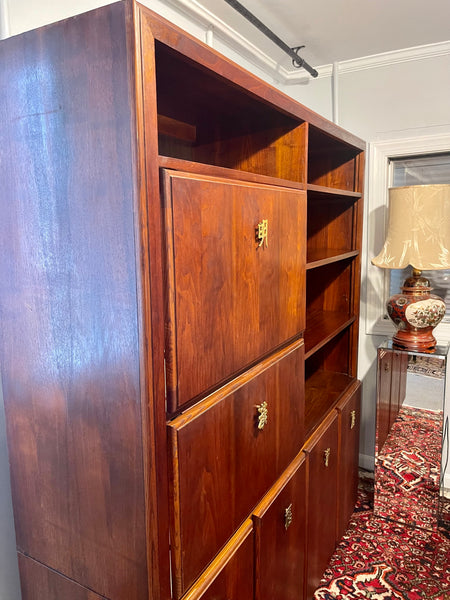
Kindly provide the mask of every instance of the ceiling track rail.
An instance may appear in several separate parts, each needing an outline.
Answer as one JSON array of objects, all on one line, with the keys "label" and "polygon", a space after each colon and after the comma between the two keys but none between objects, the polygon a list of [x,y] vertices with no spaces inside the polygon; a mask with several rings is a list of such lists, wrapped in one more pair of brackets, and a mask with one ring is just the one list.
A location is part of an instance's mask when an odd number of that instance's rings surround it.
[{"label": "ceiling track rail", "polygon": [[244,7],[241,3],[236,0],[225,0],[227,3],[244,17],[287,54],[289,55],[295,68],[304,68],[312,77],[316,78],[318,75],[318,71],[312,67],[303,59],[298,55],[298,51],[305,46],[300,46],[292,48],[290,47],[284,42],[254,15]]}]

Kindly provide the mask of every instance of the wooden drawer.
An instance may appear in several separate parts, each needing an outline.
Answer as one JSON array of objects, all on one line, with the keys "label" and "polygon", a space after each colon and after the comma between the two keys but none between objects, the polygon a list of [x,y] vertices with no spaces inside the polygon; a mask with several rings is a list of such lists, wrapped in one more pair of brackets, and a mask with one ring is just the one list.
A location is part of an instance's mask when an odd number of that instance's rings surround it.
[{"label": "wooden drawer", "polygon": [[339,426],[338,484],[338,491],[337,543],[345,532],[356,503],[358,484],[358,465],[359,447],[360,413],[361,386],[359,381],[355,381],[348,393],[344,395],[337,407]]},{"label": "wooden drawer", "polygon": [[[167,398],[169,412],[217,387],[271,351],[303,332],[305,325],[305,273],[306,195],[302,191],[266,185],[217,178],[167,170],[163,170],[164,200],[166,227],[166,279],[167,285],[166,342]],[[267,224],[267,239],[258,240],[258,224]]]},{"label": "wooden drawer", "polygon": [[306,541],[306,462],[305,455],[302,451],[296,458],[253,513],[255,532],[255,600],[302,600],[304,596],[304,576]]},{"label": "wooden drawer", "polygon": [[[174,585],[178,595],[186,590],[247,516],[300,450],[303,440],[304,385],[303,367],[304,347],[302,341],[298,341],[255,367],[168,424],[172,470],[172,535]],[[267,403],[268,418],[266,425],[259,421],[261,404]]]},{"label": "wooden drawer", "polygon": [[338,450],[338,416],[336,411],[331,412],[317,431],[308,441],[304,449],[308,456],[308,506],[306,598],[310,599],[317,587],[330,558],[334,551],[336,542],[337,494]]},{"label": "wooden drawer", "polygon": [[201,575],[189,591],[183,596],[182,600],[251,600],[254,596],[254,545],[253,528],[251,519],[247,519],[230,541],[214,560]]}]

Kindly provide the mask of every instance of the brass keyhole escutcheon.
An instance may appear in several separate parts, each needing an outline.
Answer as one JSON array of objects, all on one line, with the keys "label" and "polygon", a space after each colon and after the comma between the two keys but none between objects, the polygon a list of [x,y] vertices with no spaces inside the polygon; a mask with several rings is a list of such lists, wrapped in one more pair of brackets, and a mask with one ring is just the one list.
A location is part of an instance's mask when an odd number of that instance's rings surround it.
[{"label": "brass keyhole escutcheon", "polygon": [[285,530],[287,530],[292,523],[293,519],[292,506],[292,502],[285,510]]},{"label": "brass keyhole escutcheon", "polygon": [[258,422],[257,426],[259,430],[263,429],[267,423],[268,419],[268,413],[267,402],[263,401],[260,405],[256,405],[257,410],[258,414]]},{"label": "brass keyhole escutcheon", "polygon": [[356,411],[354,410],[352,410],[350,414],[351,414],[351,421],[350,428],[353,429],[356,423]]},{"label": "brass keyhole escutcheon", "polygon": [[328,467],[329,465],[329,460],[331,452],[331,450],[332,449],[328,448],[324,451],[324,461],[325,467]]}]

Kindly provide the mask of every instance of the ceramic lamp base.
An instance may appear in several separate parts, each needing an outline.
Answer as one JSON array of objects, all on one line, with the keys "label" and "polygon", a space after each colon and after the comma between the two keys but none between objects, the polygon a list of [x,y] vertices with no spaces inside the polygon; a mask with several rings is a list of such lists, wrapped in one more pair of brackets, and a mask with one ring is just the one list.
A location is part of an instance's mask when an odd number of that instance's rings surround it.
[{"label": "ceramic lamp base", "polygon": [[397,329],[396,333],[393,337],[393,343],[400,348],[417,351],[429,351],[434,349],[436,345],[436,340],[432,332],[445,315],[446,307],[444,301],[439,297],[430,293],[431,288],[428,280],[415,271],[413,276],[406,280],[401,293],[391,297],[387,304],[387,311]]}]

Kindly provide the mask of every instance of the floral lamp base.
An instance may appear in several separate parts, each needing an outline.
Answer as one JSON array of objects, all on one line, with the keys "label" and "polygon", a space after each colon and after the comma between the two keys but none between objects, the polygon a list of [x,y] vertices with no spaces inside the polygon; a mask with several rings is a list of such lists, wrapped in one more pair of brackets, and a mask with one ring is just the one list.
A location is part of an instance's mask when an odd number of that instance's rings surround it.
[{"label": "floral lamp base", "polygon": [[429,280],[416,274],[406,280],[402,289],[402,293],[392,296],[387,303],[387,311],[397,329],[396,333],[393,337],[393,341],[397,346],[408,350],[425,351],[432,351],[436,345],[436,340],[433,334],[433,330],[440,322],[445,315],[446,307],[445,302],[439,297],[430,293],[431,289]]}]

